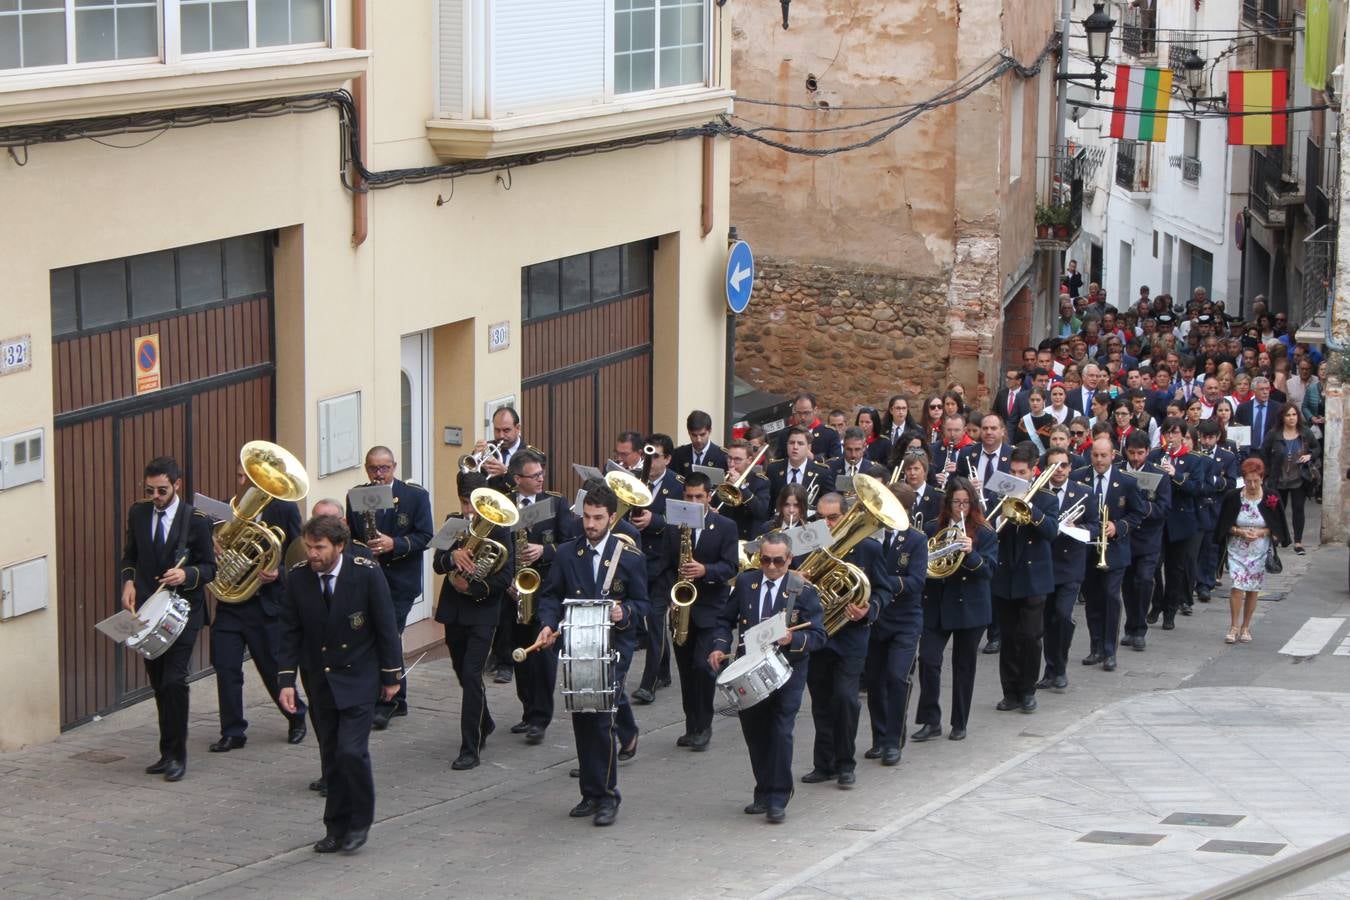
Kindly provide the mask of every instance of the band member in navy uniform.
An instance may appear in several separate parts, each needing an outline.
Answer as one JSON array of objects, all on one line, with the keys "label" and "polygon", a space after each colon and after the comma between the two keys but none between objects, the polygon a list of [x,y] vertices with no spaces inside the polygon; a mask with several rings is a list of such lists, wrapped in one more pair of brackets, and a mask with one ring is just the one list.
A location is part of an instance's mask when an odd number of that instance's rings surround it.
[{"label": "band member in navy uniform", "polygon": [[[450,767],[455,770],[470,770],[479,764],[479,755],[495,725],[487,705],[483,676],[500,618],[500,610],[514,571],[512,559],[514,545],[511,532],[497,525],[489,533],[489,538],[505,548],[504,561],[496,571],[477,578],[474,554],[460,540],[448,550],[438,550],[434,555],[433,570],[445,576],[434,618],[444,626],[446,643],[454,671],[462,690],[460,721],[461,741],[459,754]],[[470,521],[477,516],[471,502],[472,491],[487,486],[488,478],[479,472],[460,472],[456,478],[462,517]]]},{"label": "band member in navy uniform", "polygon": [[[811,457],[814,462],[823,463],[842,454],[841,440],[838,432],[821,421],[818,416],[816,395],[808,392],[803,392],[796,395],[793,402],[792,425],[803,429],[808,436]],[[778,441],[776,459],[782,459],[788,456],[786,443],[791,429],[784,429]]]},{"label": "band member in navy uniform", "polygon": [[[736,524],[740,540],[748,540],[761,533],[772,512],[773,507],[770,492],[770,483],[761,466],[757,466],[741,484],[742,491],[748,499],[738,507],[727,504],[715,505],[719,513],[730,519]],[[728,443],[727,450],[728,463],[727,480],[734,480],[743,472],[753,457],[749,442],[738,439]]]},{"label": "band member in navy uniform", "polygon": [[1086,604],[1085,611],[1091,642],[1089,655],[1082,660],[1083,665],[1101,665],[1105,671],[1114,671],[1122,608],[1121,585],[1131,561],[1131,534],[1142,519],[1144,510],[1138,490],[1133,479],[1123,476],[1115,468],[1115,448],[1109,436],[1100,434],[1092,443],[1089,467],[1074,473],[1075,479],[1087,485],[1092,494],[1090,502],[1106,508],[1108,514],[1100,524],[1099,535],[1104,532],[1107,547],[1106,568],[1098,568],[1099,550],[1097,546],[1089,548],[1083,588]]},{"label": "band member in navy uniform", "polygon": [[[1003,642],[1000,654],[1000,676],[1004,696],[995,708],[1001,711],[1035,712],[1037,705],[1035,694],[1042,655],[1045,598],[1054,592],[1052,543],[1058,534],[1057,501],[1050,492],[1041,489],[1028,499],[1031,521],[1024,526],[1009,520],[1000,531],[999,559],[992,584],[995,616],[1000,619]],[[1010,457],[1010,475],[1031,482],[1034,477],[1034,467],[1039,459],[1039,448],[1028,440],[1019,444]]]},{"label": "band member in navy uniform", "polygon": [[1216,584],[1220,542],[1215,540],[1219,503],[1227,491],[1240,483],[1237,456],[1229,449],[1220,445],[1222,427],[1216,419],[1210,418],[1200,422],[1194,429],[1197,450],[1211,459],[1211,476],[1208,488],[1197,507],[1202,539],[1197,559],[1196,584],[1196,600],[1207,603]]},{"label": "band member in navy uniform", "polygon": [[1171,484],[1172,502],[1166,520],[1166,541],[1164,569],[1164,591],[1162,599],[1163,630],[1173,630],[1176,613],[1190,615],[1193,601],[1194,577],[1201,539],[1199,505],[1208,494],[1214,475],[1210,460],[1202,455],[1193,453],[1183,419],[1168,418],[1162,427],[1164,446],[1153,452],[1151,458],[1166,475]]},{"label": "band member in navy uniform", "polygon": [[[624,544],[611,532],[619,500],[603,483],[587,487],[582,514],[583,537],[561,545],[539,592],[538,613],[541,626],[539,638],[547,647],[556,642],[566,599],[606,599],[614,602],[610,610],[610,651],[619,653],[615,672],[616,708],[623,704],[623,683],[634,651],[637,618],[648,614],[647,573],[642,553]],[[574,818],[593,817],[595,826],[613,825],[621,799],[617,784],[616,713],[574,713],[572,719],[579,760],[581,801],[568,813]]]},{"label": "band member in navy uniform", "polygon": [[767,823],[780,824],[786,821],[786,807],[794,789],[791,772],[794,727],[806,682],[810,654],[824,645],[827,637],[823,624],[823,612],[816,588],[788,568],[792,555],[787,538],[780,533],[770,533],[761,540],[760,555],[761,569],[738,575],[732,594],[721,613],[708,662],[715,673],[731,655],[733,629],[738,629],[742,643],[745,630],[771,617],[785,612],[788,627],[805,626],[784,636],[777,643],[793,670],[789,680],[765,699],[738,712],[756,783],[753,800],[743,811],[750,815],[765,815]]},{"label": "band member in navy uniform", "polygon": [[1140,485],[1141,518],[1130,536],[1131,559],[1123,580],[1122,592],[1124,603],[1124,633],[1120,643],[1140,651],[1145,650],[1148,625],[1157,622],[1157,616],[1150,609],[1161,609],[1162,600],[1154,586],[1163,550],[1164,532],[1173,500],[1172,483],[1157,465],[1149,461],[1149,439],[1146,433],[1136,430],[1125,439],[1125,462],[1120,470],[1126,474],[1145,472],[1163,476],[1156,489],[1147,492]]},{"label": "band member in navy uniform", "polygon": [[672,642],[681,680],[682,703],[685,716],[685,732],[675,743],[701,752],[707,750],[711,738],[716,675],[705,665],[712,646],[717,620],[730,592],[730,584],[738,569],[737,535],[734,523],[708,508],[711,497],[711,482],[707,475],[694,471],[684,482],[684,501],[703,505],[705,509],[704,527],[690,532],[694,558],[685,564],[680,562],[683,529],[667,524],[664,531],[664,575],[659,581],[666,593],[654,596],[652,606],[667,610],[673,619],[675,613],[670,588],[680,580],[692,583],[696,591],[696,598],[691,608],[687,639],[681,644]]},{"label": "band member in navy uniform", "polygon": [[[429,496],[421,487],[401,481],[395,477],[397,464],[391,450],[383,446],[374,446],[365,455],[365,469],[372,485],[392,484],[393,509],[381,509],[370,515],[355,515],[348,504],[347,518],[352,534],[361,534],[361,539],[374,555],[386,578],[400,636],[413,603],[423,592],[423,555],[434,533]],[[405,680],[393,702],[382,701],[376,705],[373,724],[376,730],[385,729],[392,717],[407,715],[407,688]]]},{"label": "band member in navy uniform", "polygon": [[931,485],[928,478],[929,460],[924,452],[916,450],[905,454],[900,461],[903,484],[910,488],[911,503],[907,508],[914,530],[923,531],[926,524],[937,520],[941,510],[943,494],[941,490]]},{"label": "band member in navy uniform", "polygon": [[[843,612],[848,622],[827,638],[825,645],[812,653],[807,678],[815,733],[812,770],[801,778],[804,783],[811,784],[834,780],[840,788],[849,789],[856,783],[856,738],[861,707],[859,692],[867,655],[871,625],[892,601],[898,586],[894,571],[887,566],[886,554],[879,542],[867,536],[841,558],[859,567],[870,585],[870,596],[866,604],[848,604]],[[844,497],[833,492],[819,499],[820,515],[833,529],[844,513]]]},{"label": "band member in navy uniform", "polygon": [[941,674],[944,652],[949,639],[952,643],[952,679],[951,740],[965,739],[981,636],[993,617],[990,584],[998,563],[999,543],[995,531],[985,523],[973,484],[962,476],[952,476],[947,481],[942,512],[938,520],[930,525],[935,534],[953,523],[964,523],[965,538],[959,542],[964,558],[955,572],[945,579],[929,579],[924,594],[924,623],[919,650],[920,697],[916,720],[921,727],[911,737],[918,743],[941,736]]},{"label": "band member in navy uniform", "polygon": [[1097,535],[1098,509],[1086,487],[1070,479],[1072,455],[1065,447],[1051,447],[1045,454],[1044,465],[1055,468],[1047,488],[1056,501],[1054,513],[1061,529],[1051,545],[1053,564],[1054,592],[1048,596],[1044,610],[1043,652],[1045,661],[1044,676],[1037,684],[1038,690],[1064,691],[1067,687],[1067,658],[1075,627],[1073,616],[1087,564],[1088,545],[1066,534],[1063,529],[1065,525],[1073,525],[1086,531],[1090,540]]},{"label": "band member in navy uniform", "polygon": [[[285,581],[279,561],[278,567],[260,574],[260,585],[253,596],[239,603],[217,603],[210,634],[211,661],[216,673],[221,738],[207,748],[213,752],[226,752],[246,746],[248,721],[245,717],[243,695],[243,656],[246,647],[265,687],[279,710],[276,654],[279,643],[279,619],[285,600]],[[271,499],[257,518],[262,525],[279,528],[284,534],[282,553],[299,537],[301,522],[298,506],[294,501]],[[297,698],[297,714],[288,716],[288,743],[302,743],[307,732],[305,721],[306,707],[302,699]],[[253,484],[240,466],[237,470],[237,500]]]},{"label": "band member in navy uniform", "polygon": [[[1000,498],[985,487],[995,471],[1009,472],[1012,449],[1005,441],[1007,432],[1002,420],[991,412],[981,419],[980,442],[965,449],[958,466],[959,472],[970,479],[985,501],[982,510],[989,510],[990,526],[998,526],[993,512]],[[988,640],[982,652],[989,654],[1000,653],[1002,646],[1001,624],[998,616],[994,615],[987,630]]]},{"label": "band member in navy uniform", "polygon": [[681,478],[687,478],[692,471],[692,466],[697,465],[712,468],[727,469],[727,462],[724,450],[711,441],[712,418],[706,411],[695,410],[686,417],[686,429],[691,442],[675,448],[670,465]]},{"label": "band member in navy uniform", "polygon": [[843,434],[841,455],[828,460],[828,465],[837,483],[841,475],[851,479],[858,474],[866,474],[884,481],[889,478],[889,471],[883,466],[866,457],[868,448],[863,430],[857,426],[848,426]]},{"label": "band member in navy uniform", "polygon": [[[655,448],[656,452],[648,461],[643,453],[644,446],[637,446],[639,465],[647,466],[646,483],[654,498],[649,508],[631,511],[629,519],[642,534],[641,546],[647,561],[649,580],[649,596],[654,597],[664,596],[659,582],[664,570],[664,556],[665,504],[668,499],[680,499],[683,495],[683,479],[670,466],[674,448],[672,438],[662,433],[655,433],[647,437],[645,445]],[[639,687],[632,695],[633,702],[645,705],[654,701],[657,688],[671,685],[669,640],[664,617],[665,609],[660,603],[651,603],[648,620],[638,637],[640,646],[646,649]]]},{"label": "band member in navy uniform", "polygon": [[162,774],[166,781],[179,781],[185,773],[190,690],[186,680],[197,636],[207,617],[204,588],[215,577],[215,560],[210,519],[180,498],[182,484],[180,466],[170,457],[156,457],[146,465],[143,475],[146,500],[131,505],[120,565],[122,583],[121,606],[133,613],[161,588],[172,588],[191,605],[189,620],[173,645],[159,657],[144,664],[157,702],[160,759],[146,768],[147,774]]},{"label": "band member in navy uniform", "polygon": [[298,668],[304,674],[328,793],[323,817],[327,835],[313,846],[316,853],[353,852],[365,844],[374,814],[374,783],[368,744],[376,700],[392,700],[402,677],[402,648],[387,584],[374,560],[343,553],[351,535],[345,521],[334,516],[310,518],[302,530],[307,557],[288,572],[279,659],[280,701],[287,713],[296,713],[295,685]]},{"label": "band member in navy uniform", "polygon": [[[906,716],[919,640],[923,625],[923,591],[926,579],[928,558],[926,537],[911,515],[909,528],[901,532],[885,529],[881,541],[886,571],[895,579],[896,591],[891,602],[882,609],[870,630],[864,674],[872,738],[865,758],[881,760],[884,766],[898,765],[906,739]],[[918,505],[913,487],[908,483],[888,487],[907,510]],[[922,484],[925,471],[921,466],[924,456],[918,454],[913,465]]]},{"label": "band member in navy uniform", "polygon": [[794,426],[788,429],[785,437],[786,457],[768,464],[766,470],[770,483],[770,492],[776,503],[785,485],[800,485],[806,493],[809,507],[814,510],[814,504],[821,495],[833,491],[835,486],[833,473],[828,466],[810,459],[809,450],[809,433],[802,427]]}]

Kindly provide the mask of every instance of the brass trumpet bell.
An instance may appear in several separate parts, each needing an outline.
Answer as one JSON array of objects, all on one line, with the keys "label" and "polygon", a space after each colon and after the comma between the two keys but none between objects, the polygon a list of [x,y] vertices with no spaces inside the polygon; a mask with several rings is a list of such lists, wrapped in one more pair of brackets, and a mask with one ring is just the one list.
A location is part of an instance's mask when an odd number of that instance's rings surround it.
[{"label": "brass trumpet bell", "polygon": [[650,506],[654,498],[649,487],[640,479],[630,473],[615,470],[605,474],[605,482],[616,495],[621,503],[616,518],[623,518],[630,509]]},{"label": "brass trumpet bell", "polygon": [[516,508],[504,494],[490,488],[478,488],[471,492],[470,501],[476,513],[494,526],[510,527],[518,521],[519,514]]},{"label": "brass trumpet bell", "polygon": [[252,597],[260,587],[262,574],[276,568],[282,559],[284,532],[276,527],[257,522],[256,518],[273,499],[296,501],[307,495],[309,488],[308,477],[300,460],[280,445],[265,441],[249,441],[240,449],[240,465],[251,484],[241,497],[230,502],[234,518],[217,526],[214,535],[218,547],[216,576],[208,588],[223,603],[240,603]]}]

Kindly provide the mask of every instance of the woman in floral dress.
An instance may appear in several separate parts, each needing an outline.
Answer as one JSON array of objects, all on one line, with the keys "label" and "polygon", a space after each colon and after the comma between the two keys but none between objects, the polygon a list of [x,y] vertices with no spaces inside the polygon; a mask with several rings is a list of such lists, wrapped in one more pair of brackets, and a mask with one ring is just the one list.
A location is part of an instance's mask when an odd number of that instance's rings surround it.
[{"label": "woman in floral dress", "polygon": [[1241,464],[1242,485],[1226,494],[1221,508],[1216,534],[1224,537],[1228,573],[1232,581],[1230,600],[1230,628],[1225,638],[1226,643],[1250,642],[1252,638],[1250,627],[1264,579],[1266,560],[1273,539],[1286,547],[1290,542],[1278,493],[1266,491],[1263,482],[1265,467],[1260,458],[1252,457]]}]

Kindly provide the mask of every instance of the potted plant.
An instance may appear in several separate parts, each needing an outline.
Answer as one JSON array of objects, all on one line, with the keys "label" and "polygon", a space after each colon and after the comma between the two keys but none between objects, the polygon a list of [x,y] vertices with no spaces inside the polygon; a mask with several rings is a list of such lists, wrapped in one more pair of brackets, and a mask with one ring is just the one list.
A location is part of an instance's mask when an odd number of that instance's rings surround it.
[{"label": "potted plant", "polygon": [[1049,237],[1054,223],[1053,218],[1052,208],[1046,205],[1037,203],[1035,211],[1035,215],[1036,235],[1038,239],[1045,239]]},{"label": "potted plant", "polygon": [[1056,239],[1067,240],[1070,235],[1071,210],[1068,204],[1056,204],[1051,211],[1053,231]]}]

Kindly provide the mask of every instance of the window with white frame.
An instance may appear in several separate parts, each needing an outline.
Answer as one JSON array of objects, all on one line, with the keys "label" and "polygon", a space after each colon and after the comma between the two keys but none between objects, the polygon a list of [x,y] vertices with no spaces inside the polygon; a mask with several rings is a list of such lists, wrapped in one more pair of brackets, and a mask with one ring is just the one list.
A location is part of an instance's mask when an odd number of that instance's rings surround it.
[{"label": "window with white frame", "polygon": [[614,0],[614,94],[620,94],[703,83],[706,78],[706,47],[705,0]]},{"label": "window with white frame", "polygon": [[[328,41],[328,0],[0,0],[0,71],[116,61],[152,61],[179,55],[320,44]],[[163,37],[177,33],[178,46],[167,46]],[[166,28],[164,22],[177,22],[178,28]]]}]

